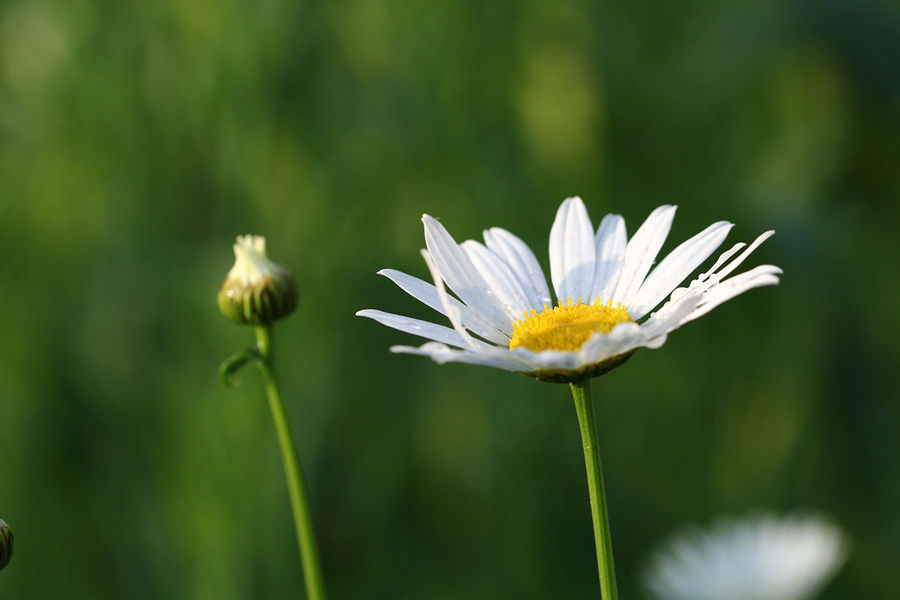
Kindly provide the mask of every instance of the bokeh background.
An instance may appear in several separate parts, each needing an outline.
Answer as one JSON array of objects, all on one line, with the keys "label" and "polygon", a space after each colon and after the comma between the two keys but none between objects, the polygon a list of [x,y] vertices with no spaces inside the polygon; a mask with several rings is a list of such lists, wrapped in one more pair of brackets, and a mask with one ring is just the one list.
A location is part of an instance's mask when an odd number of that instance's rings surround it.
[{"label": "bokeh background", "polygon": [[437,215],[460,241],[498,224],[529,241],[546,268],[548,231],[557,206],[567,195],[582,195],[596,224],[606,212],[622,213],[632,233],[654,206],[669,202],[680,206],[666,250],[717,219],[737,223],[726,245],[773,227],[778,232],[746,264],[778,263],[786,271],[781,286],[752,291],[672,335],[663,350],[639,352],[626,366],[596,381],[594,391],[622,598],[641,598],[640,573],[649,552],[679,525],[759,510],[818,509],[843,526],[853,554],[822,599],[894,599],[900,586],[900,411],[896,389],[900,352],[897,209],[900,192],[900,21],[894,2],[885,1],[549,2],[199,0],[4,0],[0,9],[0,513],[16,530],[16,554],[0,576],[0,599],[301,598],[302,585],[276,440],[256,371],[246,370],[237,389],[223,389],[215,375],[221,359],[251,343],[252,332],[224,321],[215,307],[216,290],[233,260],[231,245],[237,233],[265,234],[272,257],[294,269],[304,294],[296,315],[276,328],[283,385],[308,478],[332,598],[453,599],[598,598],[583,459],[569,389],[503,372],[389,354],[388,346],[416,339],[352,315],[366,306],[423,317],[429,312],[374,271],[391,266],[423,277],[421,213]]}]

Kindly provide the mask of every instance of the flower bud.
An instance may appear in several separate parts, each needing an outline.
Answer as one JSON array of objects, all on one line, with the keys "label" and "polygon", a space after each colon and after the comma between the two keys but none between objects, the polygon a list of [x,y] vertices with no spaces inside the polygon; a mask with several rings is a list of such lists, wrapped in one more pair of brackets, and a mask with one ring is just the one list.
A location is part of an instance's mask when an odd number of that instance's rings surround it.
[{"label": "flower bud", "polygon": [[4,520],[0,517],[0,571],[9,563],[13,550],[13,535],[12,531]]},{"label": "flower bud", "polygon": [[222,285],[218,295],[218,305],[223,315],[236,323],[257,325],[270,323],[291,314],[297,306],[299,294],[294,277],[287,269],[269,260],[265,250],[265,238],[261,236],[238,236],[234,249],[236,261]]}]

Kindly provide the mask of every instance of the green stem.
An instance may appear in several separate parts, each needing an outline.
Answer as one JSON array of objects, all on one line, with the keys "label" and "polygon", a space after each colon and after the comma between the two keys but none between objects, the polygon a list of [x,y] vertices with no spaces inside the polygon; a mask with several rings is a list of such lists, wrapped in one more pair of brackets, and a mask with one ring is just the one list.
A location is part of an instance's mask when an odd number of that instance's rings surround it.
[{"label": "green stem", "polygon": [[281,398],[275,373],[272,346],[271,326],[263,325],[255,327],[258,348],[262,357],[259,363],[263,376],[265,388],[278,438],[295,522],[295,527],[307,592],[308,600],[325,600],[324,586],[307,493],[301,468],[291,430]]},{"label": "green stem", "polygon": [[602,471],[590,392],[590,380],[586,378],[570,384],[572,391],[579,423],[583,446],[591,508],[602,600],[617,600],[617,590],[615,576],[612,545]]}]

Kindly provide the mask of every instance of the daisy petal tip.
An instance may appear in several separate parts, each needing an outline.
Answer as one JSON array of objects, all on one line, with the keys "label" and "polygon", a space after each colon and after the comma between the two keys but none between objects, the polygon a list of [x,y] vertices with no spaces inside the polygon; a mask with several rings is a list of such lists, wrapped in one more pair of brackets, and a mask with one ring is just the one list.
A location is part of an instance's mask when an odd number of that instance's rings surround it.
[{"label": "daisy petal tip", "polygon": [[427,230],[429,226],[433,227],[436,226],[440,226],[440,220],[426,213],[423,213],[421,219]]},{"label": "daisy petal tip", "polygon": [[669,220],[673,220],[678,207],[677,205],[663,204],[665,205],[661,205],[652,211],[648,219],[651,217],[664,218]]},{"label": "daisy petal tip", "polygon": [[560,213],[566,213],[574,208],[575,209],[581,209],[586,210],[583,200],[578,196],[569,196],[562,202],[557,212]]},{"label": "daisy petal tip", "polygon": [[657,349],[663,346],[667,340],[667,334],[663,333],[663,334],[651,339],[646,342],[646,347],[649,349]]},{"label": "daisy petal tip", "polygon": [[749,272],[757,273],[757,277],[775,277],[776,279],[783,274],[783,269],[775,265],[768,264],[764,264],[756,267]]},{"label": "daisy petal tip", "polygon": [[419,353],[423,351],[444,350],[448,350],[447,346],[438,342],[431,341],[425,343],[421,346],[395,345],[390,347],[389,350],[393,353]]},{"label": "daisy petal tip", "polygon": [[770,238],[775,234],[775,230],[766,230],[758,236],[752,243],[754,248],[759,246]]}]

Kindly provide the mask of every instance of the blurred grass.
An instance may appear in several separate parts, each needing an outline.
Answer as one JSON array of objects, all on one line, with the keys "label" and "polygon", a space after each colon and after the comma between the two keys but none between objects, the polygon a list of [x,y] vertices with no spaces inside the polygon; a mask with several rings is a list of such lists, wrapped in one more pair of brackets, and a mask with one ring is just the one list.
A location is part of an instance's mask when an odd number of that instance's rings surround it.
[{"label": "blurred grass", "polygon": [[496,224],[520,234],[546,263],[546,240],[555,209],[566,195],[582,194],[596,223],[605,212],[623,213],[631,232],[658,203],[681,205],[666,250],[716,219],[735,221],[732,243],[773,227],[778,233],[753,258],[785,267],[781,286],[752,292],[673,335],[663,350],[644,352],[594,386],[622,596],[639,597],[637,574],[652,545],[681,522],[755,508],[821,508],[848,529],[854,556],[822,598],[889,598],[898,587],[900,474],[896,390],[900,335],[896,215],[900,134],[897,19],[888,2],[589,3],[585,2],[411,3],[383,0],[336,2],[133,2],[12,0],[0,6],[0,302],[5,342],[0,349],[0,513],[16,530],[16,556],[0,577],[0,598],[298,598],[302,588],[275,439],[255,372],[246,371],[237,390],[224,390],[215,379],[218,362],[253,338],[218,315],[213,297],[229,266],[235,234],[266,234],[272,257],[292,267],[303,289],[298,314],[277,328],[283,383],[311,489],[329,587],[334,598],[499,598],[596,597],[596,585],[582,459],[569,390],[501,372],[390,355],[386,348],[412,339],[352,316],[366,306],[423,317],[427,312],[374,272],[388,266],[423,276],[421,212],[437,215],[460,241]]}]

